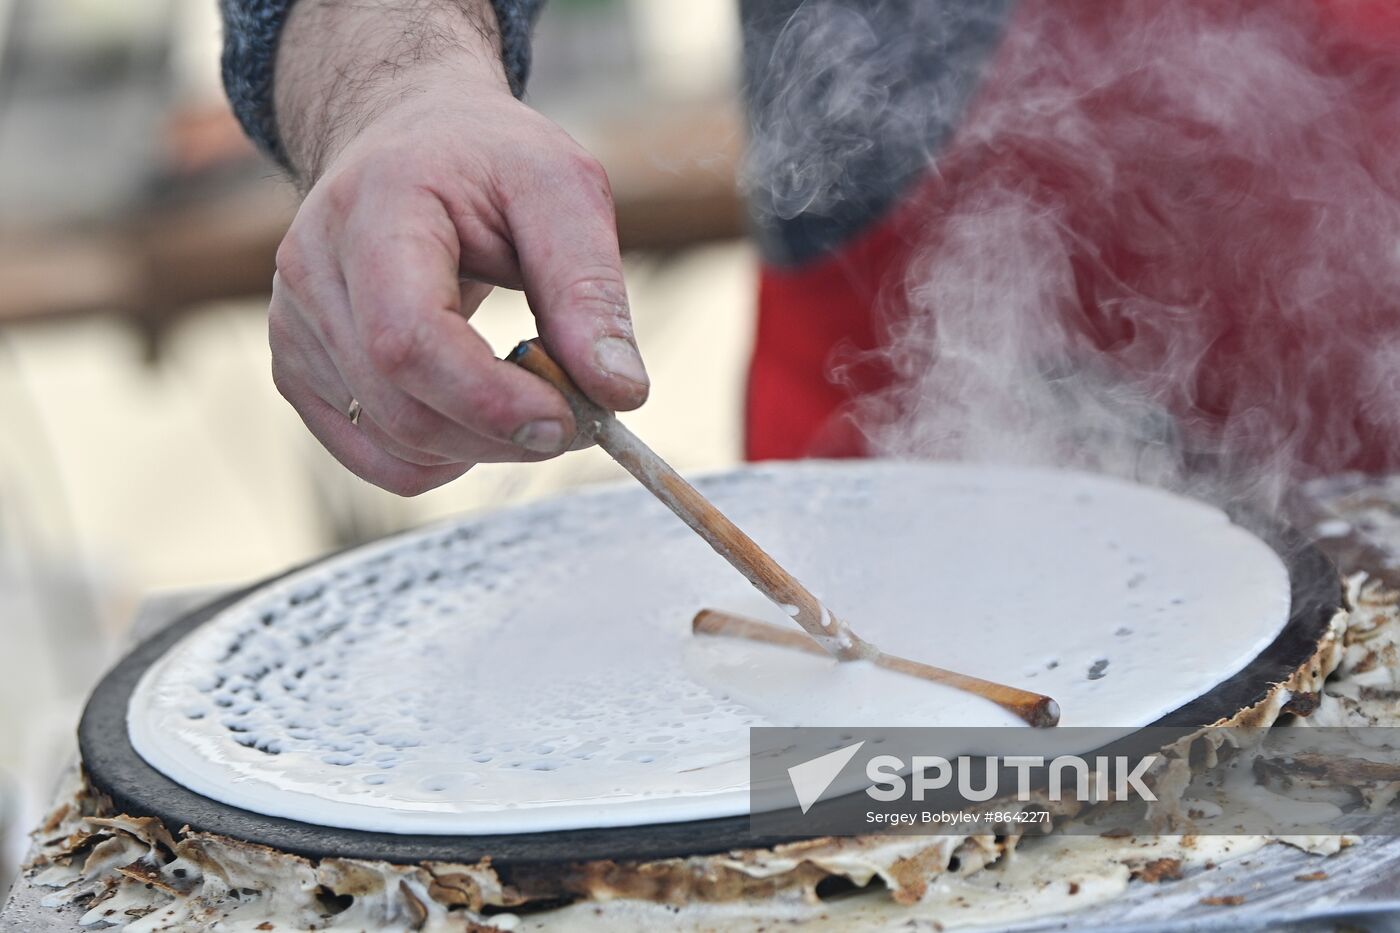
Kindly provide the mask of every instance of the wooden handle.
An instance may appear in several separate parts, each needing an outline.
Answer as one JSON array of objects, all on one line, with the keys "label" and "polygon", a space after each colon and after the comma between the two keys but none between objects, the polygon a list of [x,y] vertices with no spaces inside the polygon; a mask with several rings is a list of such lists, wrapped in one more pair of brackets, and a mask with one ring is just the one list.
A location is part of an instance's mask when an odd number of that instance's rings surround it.
[{"label": "wooden handle", "polygon": [[524,341],[506,358],[550,383],[565,395],[582,430],[687,524],[763,594],[787,613],[825,650],[842,661],[874,657],[876,649],[858,637],[797,580],[609,412],[588,399],[536,340]]},{"label": "wooden handle", "polygon": [[544,350],[538,339],[520,342],[506,359],[548,382],[564,396],[575,416],[579,432],[589,439],[597,435],[603,421],[615,420],[611,412],[596,404],[585,395],[562,368]]},{"label": "wooden handle", "polygon": [[706,609],[693,619],[693,631],[698,634],[730,635],[811,652],[830,654],[843,661],[868,659],[887,669],[951,686],[993,701],[1036,727],[1054,726],[1059,721],[1059,705],[1049,697],[886,654],[861,639],[729,519],[605,409],[588,399],[535,339],[519,344],[507,359],[549,382],[564,395],[574,412],[580,431],[595,441],[765,595],[801,625],[806,635],[754,620]]},{"label": "wooden handle", "polygon": [[[1060,713],[1058,703],[1050,697],[940,668],[877,651],[870,659],[882,668],[953,687],[989,700],[1016,715],[1035,728],[1050,727],[1058,724]],[[693,618],[692,627],[694,634],[734,637],[820,654],[824,653],[822,647],[802,633],[785,629],[754,619],[710,609],[703,609]]]}]

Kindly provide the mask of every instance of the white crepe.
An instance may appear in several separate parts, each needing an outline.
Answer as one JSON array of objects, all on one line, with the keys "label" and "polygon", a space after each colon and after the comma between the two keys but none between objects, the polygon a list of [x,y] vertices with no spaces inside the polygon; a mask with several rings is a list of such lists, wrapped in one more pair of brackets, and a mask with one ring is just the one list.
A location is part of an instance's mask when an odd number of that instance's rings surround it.
[{"label": "white crepe", "polygon": [[[581,494],[414,532],[347,553],[257,592],[183,639],[147,672],[132,697],[127,720],[135,749],[156,768],[198,793],[247,810],[335,827],[402,833],[485,834],[628,825],[729,816],[747,812],[748,727],[758,725],[884,726],[1013,725],[1019,721],[986,701],[909,677],[776,648],[690,635],[690,617],[706,606],[794,624],[641,488],[628,486]],[[1275,638],[1290,611],[1287,569],[1269,547],[1205,504],[1116,480],[1064,472],[965,465],[852,462],[774,465],[713,476],[697,485],[862,635],[885,651],[1050,694],[1063,708],[1062,724],[1127,730],[1149,724],[1239,671]]]}]

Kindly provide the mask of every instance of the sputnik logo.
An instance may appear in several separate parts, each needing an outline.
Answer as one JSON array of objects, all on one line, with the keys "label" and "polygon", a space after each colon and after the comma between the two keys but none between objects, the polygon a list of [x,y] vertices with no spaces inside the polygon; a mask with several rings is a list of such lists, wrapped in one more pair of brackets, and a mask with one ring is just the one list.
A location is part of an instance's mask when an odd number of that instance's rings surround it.
[{"label": "sputnik logo", "polygon": [[803,814],[816,804],[846,766],[864,744],[864,740],[821,756],[788,768],[788,774]]}]

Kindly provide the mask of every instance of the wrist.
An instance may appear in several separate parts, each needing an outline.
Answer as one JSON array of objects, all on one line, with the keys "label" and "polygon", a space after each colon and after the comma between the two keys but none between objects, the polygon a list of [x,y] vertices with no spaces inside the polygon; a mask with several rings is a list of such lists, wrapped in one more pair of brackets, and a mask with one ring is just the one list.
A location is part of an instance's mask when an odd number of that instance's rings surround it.
[{"label": "wrist", "polygon": [[310,187],[340,151],[378,116],[429,88],[448,84],[461,96],[511,92],[502,64],[495,17],[489,0],[418,0],[348,4],[332,0],[298,0],[284,28],[276,60],[274,94],[277,128],[295,178],[304,187]]}]

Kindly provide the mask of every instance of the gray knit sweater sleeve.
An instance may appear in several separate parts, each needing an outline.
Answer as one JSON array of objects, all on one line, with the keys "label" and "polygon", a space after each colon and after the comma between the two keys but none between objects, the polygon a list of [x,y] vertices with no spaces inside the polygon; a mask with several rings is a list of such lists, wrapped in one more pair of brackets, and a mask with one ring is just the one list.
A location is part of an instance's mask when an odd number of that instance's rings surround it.
[{"label": "gray knit sweater sleeve", "polygon": [[[222,60],[223,81],[233,109],[248,135],[265,151],[285,166],[288,159],[278,136],[273,106],[273,72],[279,33],[294,0],[219,0],[224,22],[225,38]],[[518,97],[523,94],[530,67],[530,32],[545,0],[491,0],[499,26],[505,71],[512,92]]]}]

